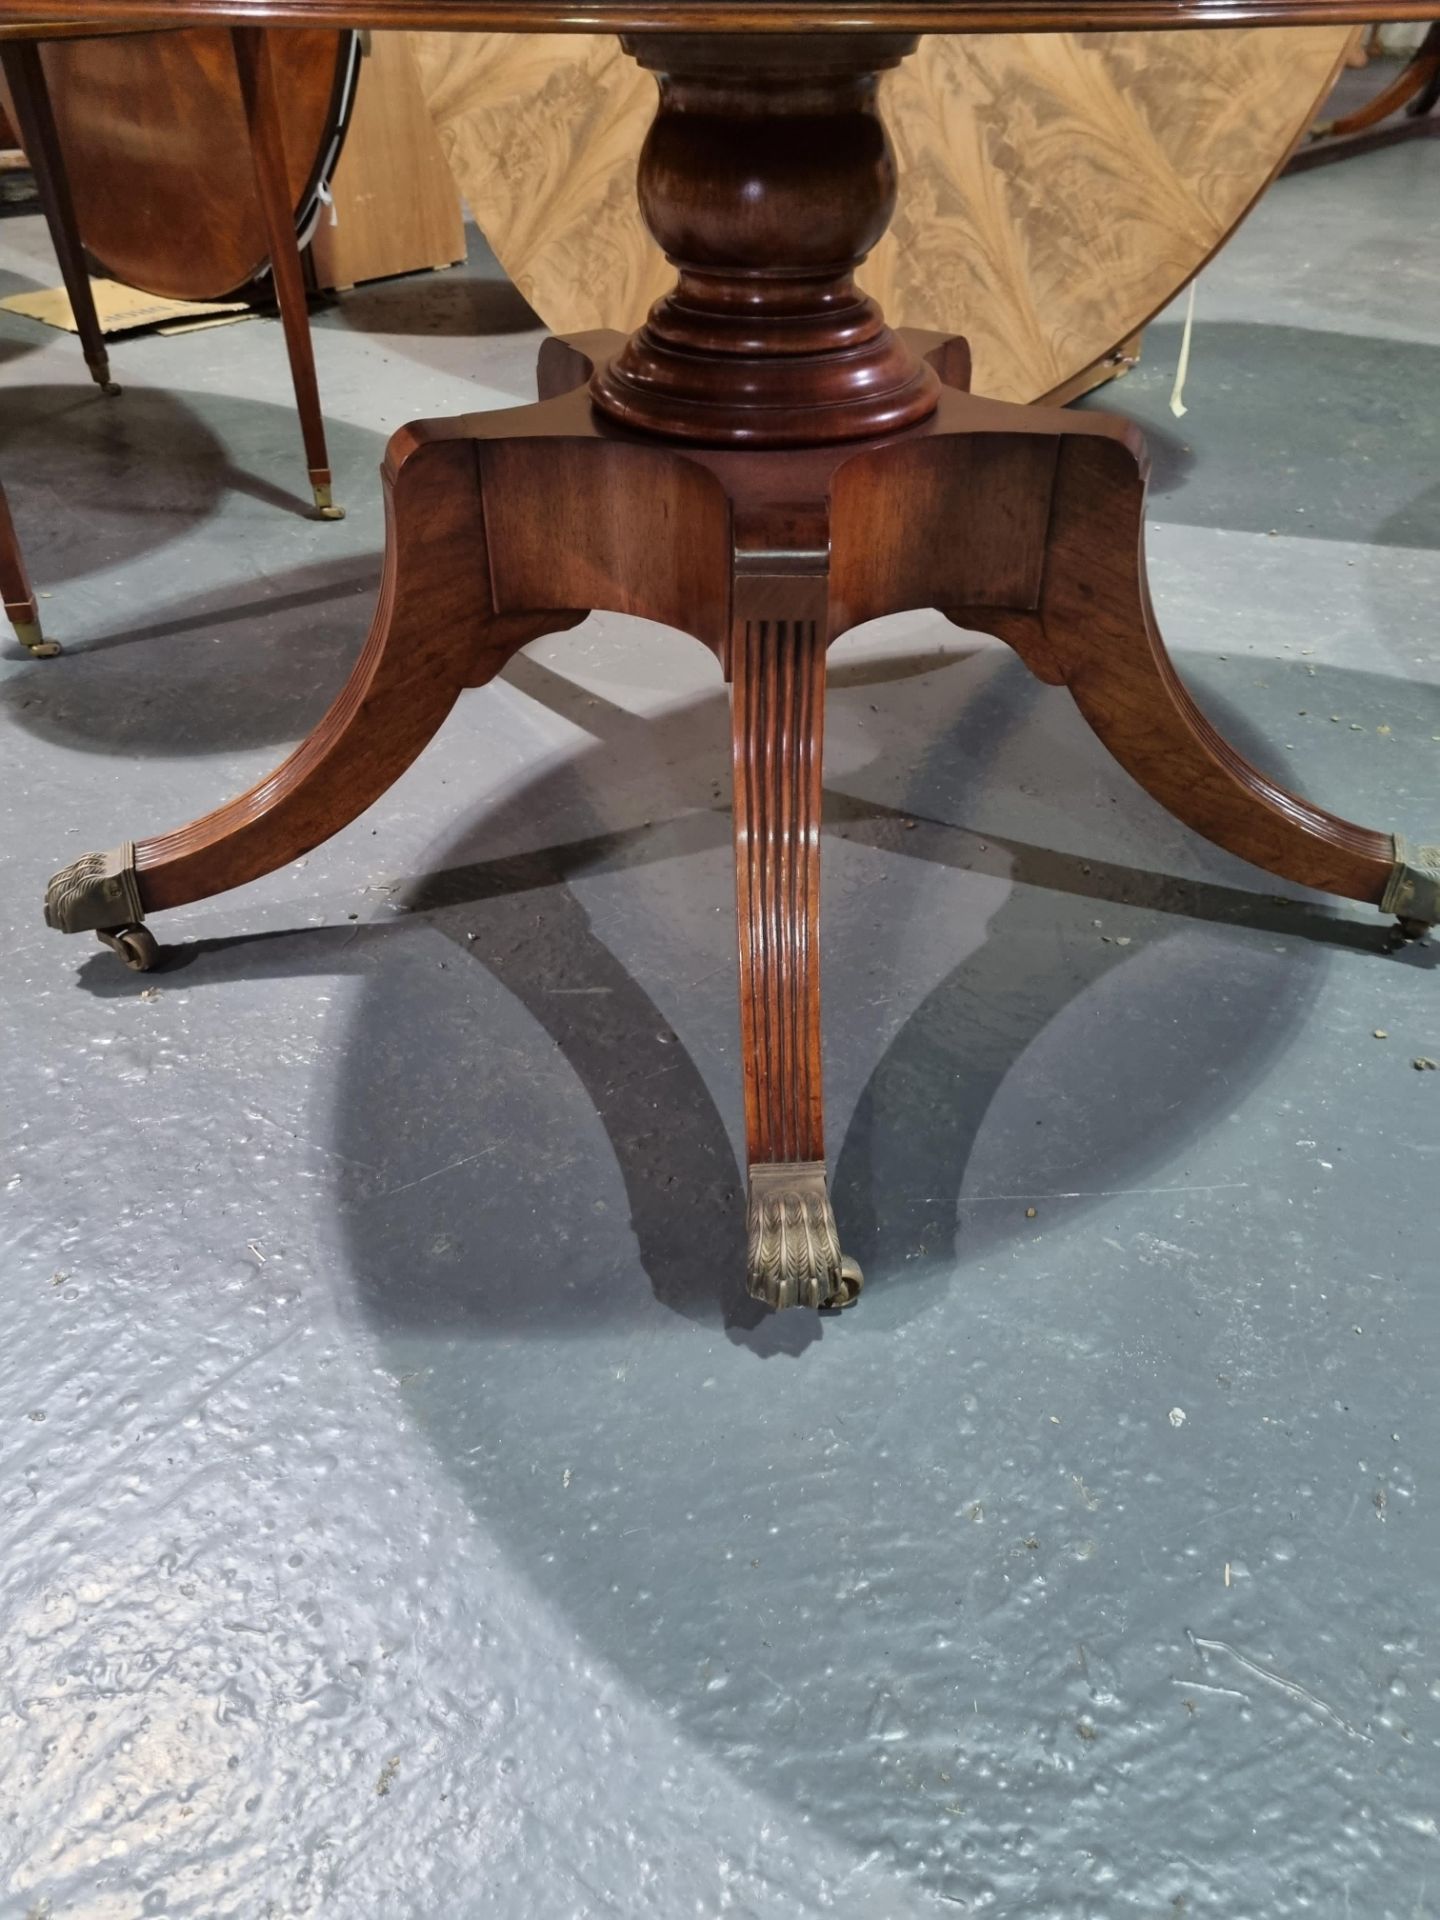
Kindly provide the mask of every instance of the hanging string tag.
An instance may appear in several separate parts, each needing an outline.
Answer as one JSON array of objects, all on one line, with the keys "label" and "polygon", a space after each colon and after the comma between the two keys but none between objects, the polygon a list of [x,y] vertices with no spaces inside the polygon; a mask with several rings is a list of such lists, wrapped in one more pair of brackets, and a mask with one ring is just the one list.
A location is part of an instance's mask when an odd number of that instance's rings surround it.
[{"label": "hanging string tag", "polygon": [[1169,406],[1173,415],[1178,418],[1183,417],[1187,411],[1183,398],[1183,391],[1188,372],[1195,307],[1197,281],[1192,279],[1189,287],[1186,314],[1181,344]]},{"label": "hanging string tag", "polygon": [[333,197],[327,182],[322,180],[317,186],[317,195],[321,203],[330,210],[329,225],[333,228],[338,227],[338,211],[335,205]]}]

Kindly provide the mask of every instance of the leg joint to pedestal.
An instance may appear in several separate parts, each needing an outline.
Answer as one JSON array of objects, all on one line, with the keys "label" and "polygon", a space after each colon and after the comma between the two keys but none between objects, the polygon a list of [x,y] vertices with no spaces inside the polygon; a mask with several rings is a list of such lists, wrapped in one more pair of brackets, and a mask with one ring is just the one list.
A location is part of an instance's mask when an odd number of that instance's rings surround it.
[{"label": "leg joint to pedestal", "polygon": [[766,625],[797,629],[820,635],[822,646],[829,638],[830,603],[829,548],[817,546],[793,549],[735,550],[732,565],[732,638],[723,663],[727,679],[731,678],[735,655],[735,636]]}]

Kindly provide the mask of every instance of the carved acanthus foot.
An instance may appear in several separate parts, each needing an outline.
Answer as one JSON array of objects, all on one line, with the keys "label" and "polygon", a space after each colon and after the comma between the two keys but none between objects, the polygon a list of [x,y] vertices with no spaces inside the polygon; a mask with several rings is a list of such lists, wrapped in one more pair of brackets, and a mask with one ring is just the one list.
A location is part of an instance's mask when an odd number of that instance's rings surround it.
[{"label": "carved acanthus foot", "polygon": [[834,1214],[829,1199],[824,1162],[764,1163],[749,1168],[747,1285],[750,1295],[776,1310],[800,1305],[818,1309],[848,1306],[857,1298],[864,1282],[857,1264],[841,1256]]},{"label": "carved acanthus foot", "polygon": [[1395,865],[1381,903],[1381,911],[1396,915],[1400,934],[1407,939],[1420,937],[1440,920],[1440,845],[1411,846],[1398,833],[1394,838]]},{"label": "carved acanthus foot", "polygon": [[144,920],[137,878],[134,844],[127,842],[105,853],[87,853],[55,875],[47,885],[44,907],[46,924],[65,933],[128,927]]}]

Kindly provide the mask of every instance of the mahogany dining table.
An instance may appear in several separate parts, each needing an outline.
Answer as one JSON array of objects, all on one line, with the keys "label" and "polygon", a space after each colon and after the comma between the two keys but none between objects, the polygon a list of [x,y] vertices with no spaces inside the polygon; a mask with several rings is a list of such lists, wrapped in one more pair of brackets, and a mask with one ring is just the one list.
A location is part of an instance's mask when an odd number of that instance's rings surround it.
[{"label": "mahogany dining table", "polygon": [[[731,689],[742,1043],[748,1167],[747,1286],[769,1306],[843,1307],[859,1294],[860,1272],[842,1255],[826,1177],[820,1049],[819,838],[826,647],[842,633],[878,615],[925,607],[1006,641],[1040,680],[1065,687],[1099,740],[1153,797],[1203,837],[1290,882],[1379,907],[1412,939],[1440,920],[1440,848],[1341,818],[1280,786],[1226,741],[1185,690],[1159,634],[1147,590],[1144,549],[1145,449],[1136,427],[1119,418],[996,402],[971,394],[965,341],[891,329],[852,274],[886,229],[896,196],[893,154],[877,109],[877,77],[911,53],[920,34],[1342,23],[1440,17],[1440,0],[162,0],[47,0],[54,23],[288,25],[611,33],[658,81],[656,114],[638,166],[639,207],[677,276],[638,332],[547,339],[540,353],[537,404],[402,426],[383,460],[388,536],[380,596],[363,654],[326,717],[273,774],[201,819],[79,859],[52,879],[44,908],[51,927],[93,931],[140,970],[159,957],[145,917],[246,883],[294,861],[372,805],[427,744],[463,689],[488,683],[525,644],[602,608],[675,627],[713,650]],[[0,0],[2,25],[36,0]]]}]

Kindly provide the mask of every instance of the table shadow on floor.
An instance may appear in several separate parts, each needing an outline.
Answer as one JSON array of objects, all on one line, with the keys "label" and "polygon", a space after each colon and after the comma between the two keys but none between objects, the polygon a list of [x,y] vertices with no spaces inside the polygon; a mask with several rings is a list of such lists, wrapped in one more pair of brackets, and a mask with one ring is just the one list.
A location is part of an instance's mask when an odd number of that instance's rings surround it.
[{"label": "table shadow on floor", "polygon": [[[164,612],[73,645],[61,657],[0,678],[0,706],[9,722],[49,746],[98,755],[191,758],[246,748],[287,748],[321,720],[365,642],[378,584],[380,555],[336,553],[240,585],[230,579],[166,605]],[[116,607],[116,618],[134,619],[139,609]]]},{"label": "table shadow on floor", "polygon": [[[397,884],[391,924],[178,948],[171,963],[193,985],[247,971],[361,971],[368,991],[333,1122],[340,1161],[374,1169],[341,1195],[363,1253],[360,1285],[378,1316],[471,1332],[572,1336],[665,1307],[768,1349],[821,1335],[823,1323],[760,1314],[740,1292],[744,1174],[738,1162],[730,832],[725,698],[718,689],[647,721],[608,704],[534,659],[513,663],[511,681],[589,729],[592,739],[447,844],[427,877]],[[833,1186],[849,1249],[870,1269],[869,1319],[887,1289],[910,1295],[932,1259],[950,1260],[967,1167],[996,1095],[1075,1003],[1089,1002],[1115,1030],[1049,1067],[1059,1127],[1035,1115],[1035,1135],[1014,1167],[1013,1190],[1100,1192],[1139,1181],[1239,1099],[1284,1043],[1328,948],[1383,952],[1384,924],[1346,909],[1169,873],[1095,851],[1086,858],[960,824],[1054,693],[990,656],[920,653],[837,663],[833,698],[889,680],[891,702],[908,708],[910,738],[901,803],[834,789],[826,797],[827,890],[837,860],[878,854],[914,875],[909,906],[850,933],[828,912],[824,960],[832,1066],[850,974],[880,970],[910,1011],[875,1061],[843,1125],[831,1107]],[[682,918],[702,927],[704,993],[685,1008],[707,1031],[705,1068],[686,1045],[686,1018],[666,1017],[596,912],[588,886],[650,884],[637,925]],[[915,927],[951,911],[966,958],[923,991],[905,975]],[[562,1177],[568,1156],[614,1155],[626,1203],[602,1256],[586,1207],[613,1212],[614,1200]],[[551,1151],[562,1109],[594,1119],[594,1139]],[[1168,935],[1181,925],[1209,929],[1209,942],[1160,963]],[[1008,885],[998,913],[963,892],[965,876]],[[1077,777],[1110,768],[1081,728]],[[994,1221],[965,1214],[963,1249],[985,1245]],[[477,1280],[465,1250],[495,1254],[493,1287]],[[128,989],[100,960],[84,970],[102,992]],[[959,877],[961,890],[932,905],[928,875]],[[1218,713],[1233,739],[1259,751],[1238,716]],[[1205,989],[1215,967],[1234,977],[1223,997]],[[432,1187],[431,1172],[455,1162],[469,1171]],[[1417,946],[1389,963],[1427,964],[1430,949]],[[713,1090],[716,1054],[736,1085]],[[1083,1151],[1072,1166],[1058,1144],[1074,1136]],[[535,846],[537,821],[555,836]]]},{"label": "table shadow on floor", "polygon": [[1183,329],[1169,320],[1146,329],[1142,362],[1123,381],[1084,398],[1082,410],[1123,415],[1142,427],[1151,454],[1151,499],[1156,517],[1169,523],[1385,546],[1440,550],[1440,417],[1427,401],[1440,383],[1440,345],[1278,325],[1204,320],[1202,295],[1185,391],[1189,413],[1183,425],[1170,413],[1169,402]]},{"label": "table shadow on floor", "polygon": [[[1097,1686],[1117,1710],[1112,1754],[1169,1753],[1168,1689],[1111,1657],[1104,1621],[1131,1570],[1146,1500],[1058,1518],[1041,1451],[1000,1410],[1043,1399],[1082,1449],[1087,1409],[1068,1396],[1082,1357],[1139,1337],[1171,1311],[1151,1272],[1114,1255],[1108,1301],[1067,1315],[1036,1262],[1006,1263],[1018,1242],[1056,1234],[1057,1251],[1101,1230],[1094,1199],[1027,1221],[1022,1203],[967,1212],[957,1204],[976,1169],[1014,1195],[1183,1182],[1183,1153],[1261,1082],[1302,1022],[1329,960],[1323,940],[1276,941],[1197,888],[1198,923],[1134,898],[1105,922],[1134,936],[1132,950],[1098,941],[1078,860],[1071,892],[1015,884],[997,908],[960,874],[944,895],[949,912],[985,921],[967,956],[930,987],[907,970],[903,921],[884,960],[909,1011],[835,1124],[836,1205],[871,1286],[853,1315],[757,1317],[739,1298],[741,1183],[734,1146],[737,1091],[715,1083],[712,1023],[733,1020],[727,972],[657,1004],[648,927],[668,896],[656,867],[682,871],[720,950],[729,940],[727,822],[707,804],[726,749],[720,698],[653,727],[658,762],[628,799],[661,823],[648,846],[602,815],[583,847],[487,857],[539,819],[578,820],[608,788],[605,740],[527,786],[444,849],[442,870],[408,891],[417,917],[390,930],[354,1009],[331,1114],[338,1241],[358,1312],[412,1416],[481,1522],[593,1651],[778,1808],[833,1829],[876,1869],[963,1904],[989,1883],[1001,1909],[1063,1867],[1069,1822],[1117,1856],[1130,1883],[1152,1870],[1134,1806],[1096,1804],[1068,1756]],[[961,699],[964,668],[913,687],[925,782],[907,794],[916,816],[1006,749],[993,702]],[[834,824],[916,871],[915,901],[944,826],[909,828],[883,808],[840,796]],[[833,1004],[854,1001],[851,975],[876,963],[873,925],[854,946],[832,930],[824,955]],[[998,1781],[1024,1774],[1029,1845],[1015,1861]],[[1029,723],[1031,697],[1009,687],[1010,729]],[[993,1537],[971,1530],[990,1500],[1003,1516]],[[613,748],[634,769],[635,744],[623,726]],[[863,857],[831,839],[827,863]]]},{"label": "table shadow on floor", "polygon": [[[1244,1831],[1243,1732],[1189,1726],[1172,1677],[1193,1667],[1163,1543],[1178,1494],[1129,1414],[1144,1355],[1191,1329],[1189,1293],[1118,1252],[1098,1285],[1076,1289],[1066,1251],[1100,1230],[1095,1196],[1027,1221],[1023,1205],[967,1210],[976,1177],[1003,1169],[1010,1192],[1133,1187],[1166,1169],[1265,1077],[1305,1019],[1333,947],[1362,947],[1374,931],[1332,910],[1108,858],[1103,833],[1086,859],[963,825],[1053,694],[964,656],[875,693],[885,662],[854,663],[853,682],[904,713],[911,739],[894,806],[850,791],[829,794],[828,868],[859,860],[905,867],[918,913],[937,878],[963,957],[933,982],[908,961],[914,924],[892,914],[884,959],[905,1012],[835,1119],[836,1206],[870,1264],[871,1287],[853,1315],[756,1317],[739,1297],[738,1083],[725,1086],[714,1034],[733,1023],[727,817],[713,797],[728,770],[724,696],[716,689],[642,722],[528,662],[514,682],[555,710],[583,713],[592,738],[453,835],[375,924],[198,943],[176,971],[187,988],[271,973],[350,974],[357,986],[332,1042],[337,1080],[316,1093],[332,1217],[320,1279],[340,1288],[415,1423],[468,1506],[583,1645],[778,1808],[840,1834],[873,1876],[998,1911],[1055,1911],[1084,1854],[1134,1894],[1174,1899],[1172,1835],[1145,1813],[1200,1777],[1209,1846]],[[876,926],[845,911],[825,944],[831,1000],[843,1007],[875,955]],[[667,908],[715,955],[712,977],[659,984],[653,927]],[[1322,1730],[1286,1766],[1327,1768],[1314,1806],[1360,1789]],[[1220,1503],[1204,1456],[1186,1483],[1200,1513]],[[93,963],[99,991],[140,991],[107,960]],[[1274,1693],[1253,1740],[1262,1761],[1282,1707]],[[1094,936],[1096,901],[1130,948]]]}]

